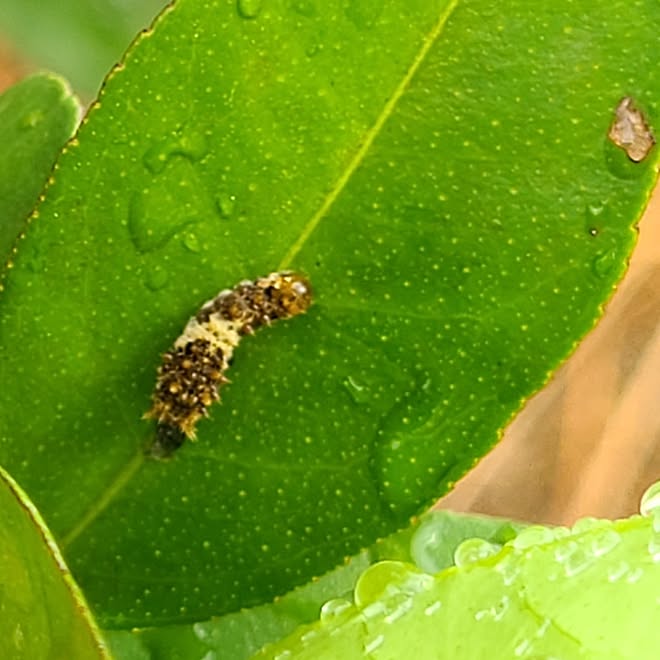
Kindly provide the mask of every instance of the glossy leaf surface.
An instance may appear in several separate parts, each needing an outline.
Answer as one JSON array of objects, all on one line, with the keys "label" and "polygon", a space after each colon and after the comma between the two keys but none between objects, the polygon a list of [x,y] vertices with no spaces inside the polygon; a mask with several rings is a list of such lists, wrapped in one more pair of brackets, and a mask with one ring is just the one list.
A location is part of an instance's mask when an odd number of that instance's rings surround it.
[{"label": "glossy leaf surface", "polygon": [[7,474],[0,469],[0,657],[15,660],[41,658],[74,658],[82,660],[105,659],[109,657],[85,603],[41,517],[25,494]]},{"label": "glossy leaf surface", "polygon": [[337,604],[341,610],[341,598],[350,597],[357,580],[370,565],[385,559],[412,562],[428,571],[437,572],[454,564],[453,552],[462,540],[478,537],[489,542],[502,544],[516,536],[523,526],[518,523],[493,518],[459,515],[444,511],[435,511],[424,515],[410,527],[381,540],[368,549],[353,557],[342,566],[316,580],[285,595],[275,602],[193,624],[128,631],[108,631],[108,641],[117,660],[203,657],[211,652],[217,660],[246,660],[267,643],[275,642],[290,634],[299,626],[316,621],[322,608],[325,613],[331,612]]},{"label": "glossy leaf surface", "polygon": [[653,519],[636,517],[616,522],[588,519],[578,522],[572,530],[531,526],[501,548],[479,538],[466,541],[456,549],[456,566],[433,577],[403,562],[385,561],[370,567],[358,580],[352,600],[335,606],[336,616],[322,616],[319,623],[299,629],[293,636],[255,656],[261,658],[293,657],[297,659],[368,658],[379,659],[405,657],[444,659],[462,657],[503,659],[516,658],[560,657],[568,660],[582,658],[655,659],[660,640],[655,622],[657,581],[660,577],[660,517]]},{"label": "glossy leaf surface", "polygon": [[37,74],[22,81],[0,95],[0,192],[0,255],[5,258],[34,205],[58,154],[66,141],[72,136],[78,121],[80,111],[78,102],[71,94],[65,81],[51,74]]},{"label": "glossy leaf surface", "polygon": [[[615,108],[623,95],[632,95],[652,126],[658,125],[657,2],[557,2],[534,6],[522,0],[495,7],[484,0],[372,2],[180,0],[137,45],[109,81],[73,145],[67,150],[7,280],[0,311],[1,377],[12,385],[0,394],[0,458],[21,479],[59,536],[75,573],[107,627],[191,622],[265,602],[323,572],[407,522],[409,516],[441,494],[495,442],[499,430],[593,323],[625,264],[634,239],[633,228],[655,179],[657,149],[637,164],[606,139]],[[171,345],[189,316],[219,289],[288,266],[308,274],[316,293],[311,312],[243,339],[212,419],[200,423],[197,443],[187,443],[168,463],[144,458],[155,428],[144,419],[161,353]]]}]

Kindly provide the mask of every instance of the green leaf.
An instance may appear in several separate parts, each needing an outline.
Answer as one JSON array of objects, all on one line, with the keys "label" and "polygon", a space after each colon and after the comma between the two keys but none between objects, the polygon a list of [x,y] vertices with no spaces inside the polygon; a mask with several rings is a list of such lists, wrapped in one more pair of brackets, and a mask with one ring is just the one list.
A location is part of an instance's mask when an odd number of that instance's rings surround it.
[{"label": "green leaf", "polygon": [[504,543],[514,537],[522,527],[520,524],[493,518],[459,515],[444,511],[435,511],[424,515],[408,528],[379,541],[370,548],[351,558],[345,564],[318,579],[283,596],[273,603],[189,625],[119,631],[107,631],[107,638],[117,660],[143,658],[182,658],[203,657],[209,652],[219,659],[246,660],[267,643],[277,641],[293,632],[297,627],[317,620],[323,605],[325,615],[342,607],[343,598],[350,596],[360,575],[371,565],[384,559],[412,562],[424,570],[436,572],[454,564],[454,551],[463,540],[477,537],[491,543]]},{"label": "green leaf", "polygon": [[315,625],[301,627],[293,636],[264,650],[254,658],[373,658],[490,658],[495,659],[560,657],[566,660],[581,658],[656,659],[660,636],[655,622],[657,609],[657,587],[660,571],[660,515],[648,518],[635,517],[617,522],[589,519],[578,522],[573,529],[530,526],[502,548],[480,539],[467,540],[456,549],[456,566],[431,577],[409,564],[391,560],[375,564],[360,576],[352,600],[337,608],[334,616],[323,615]]},{"label": "green leaf", "polygon": [[18,485],[0,467],[0,657],[13,659],[56,658],[96,659],[109,657],[103,642],[81,594],[73,580],[56,545],[38,512]]},{"label": "green leaf", "polygon": [[7,255],[25,221],[33,207],[60,150],[64,144],[72,135],[78,122],[80,107],[64,80],[51,74],[36,74],[25,79],[0,95],[0,171],[0,255]]},{"label": "green leaf", "polygon": [[41,0],[4,0],[0,5],[0,31],[6,39],[12,39],[13,47],[22,52],[31,61],[61,73],[69,79],[76,90],[87,95],[93,95],[98,89],[105,74],[117,62],[137,31],[147,26],[159,10],[165,6],[167,0],[141,0],[137,2],[110,0],[60,0],[56,3],[46,3]]},{"label": "green leaf", "polygon": [[[368,2],[180,0],[136,46],[113,76],[69,149],[7,278],[0,313],[1,379],[12,384],[0,394],[0,456],[30,492],[61,539],[76,576],[108,628],[197,621],[271,600],[405,524],[409,516],[449,488],[493,443],[511,416],[590,327],[623,270],[635,236],[632,228],[654,183],[658,149],[636,164],[606,138],[620,98],[631,95],[653,126],[659,125],[660,74],[656,62],[659,3],[562,1],[534,6],[519,0],[495,8],[485,0]],[[240,343],[221,404],[199,426],[197,443],[188,443],[168,462],[144,458],[155,428],[141,417],[148,407],[159,359],[201,304],[225,286],[290,266],[310,276],[316,299],[308,315],[275,325]],[[35,273],[34,255],[47,255]]]}]

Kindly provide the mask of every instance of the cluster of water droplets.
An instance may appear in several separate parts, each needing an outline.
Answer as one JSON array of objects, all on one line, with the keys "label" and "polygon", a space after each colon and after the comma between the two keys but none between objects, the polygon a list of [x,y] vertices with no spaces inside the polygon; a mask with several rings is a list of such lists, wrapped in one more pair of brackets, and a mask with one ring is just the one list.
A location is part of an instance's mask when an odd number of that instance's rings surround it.
[{"label": "cluster of water droplets", "polygon": [[[531,525],[502,545],[480,538],[465,538],[448,556],[446,528],[438,518],[429,516],[411,537],[410,552],[414,564],[388,560],[375,563],[365,570],[356,582],[352,599],[335,598],[326,602],[321,609],[320,626],[309,630],[299,642],[306,648],[324,631],[331,636],[339,634],[345,625],[357,625],[362,632],[363,657],[378,657],[380,650],[387,655],[392,649],[386,646],[394,625],[414,613],[411,621],[428,620],[439,630],[450,609],[442,597],[443,581],[437,577],[453,563],[452,573],[445,573],[459,579],[462,571],[469,575],[498,575],[500,587],[476,590],[472,601],[464,604],[477,625],[522,626],[511,640],[510,650],[515,658],[549,657],[547,649],[554,648],[559,629],[553,622],[552,606],[530,618],[525,616],[526,609],[520,603],[521,595],[539,579],[538,565],[542,567],[540,584],[552,589],[551,584],[588,574],[593,567],[601,570],[593,578],[601,583],[635,584],[645,577],[645,565],[660,563],[660,482],[651,486],[641,498],[640,515],[621,523],[591,518],[580,519],[572,528]],[[643,518],[650,519],[646,558],[637,556],[623,544],[627,524],[644,535],[648,526],[640,524]],[[424,630],[415,623],[415,631]]]},{"label": "cluster of water droplets", "polygon": [[649,554],[653,562],[660,562],[660,482],[656,482],[647,489],[643,495],[640,502],[640,512],[642,516],[651,519],[651,534],[647,546]]}]

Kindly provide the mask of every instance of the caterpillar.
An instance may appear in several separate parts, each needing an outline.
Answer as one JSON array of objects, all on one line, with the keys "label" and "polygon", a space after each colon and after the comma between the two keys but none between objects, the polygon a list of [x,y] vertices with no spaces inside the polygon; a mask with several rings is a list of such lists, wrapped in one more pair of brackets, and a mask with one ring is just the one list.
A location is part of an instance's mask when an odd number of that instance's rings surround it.
[{"label": "caterpillar", "polygon": [[287,319],[305,312],[312,303],[312,291],[308,278],[291,271],[274,272],[253,281],[243,281],[231,289],[224,290],[203,305],[189,321],[171,349],[164,353],[157,374],[157,381],[152,397],[152,406],[144,417],[157,420],[156,434],[149,453],[156,458],[168,457],[188,439],[195,439],[197,422],[207,416],[209,407],[220,398],[218,389],[228,381],[225,375],[234,351],[243,336],[279,319]]}]

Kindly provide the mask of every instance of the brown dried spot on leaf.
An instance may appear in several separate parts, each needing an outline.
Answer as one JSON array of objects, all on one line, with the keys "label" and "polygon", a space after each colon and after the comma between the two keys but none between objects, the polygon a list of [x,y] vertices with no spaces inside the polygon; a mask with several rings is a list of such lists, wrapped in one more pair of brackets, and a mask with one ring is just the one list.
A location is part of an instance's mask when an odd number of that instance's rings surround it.
[{"label": "brown dried spot on leaf", "polygon": [[643,114],[635,105],[632,97],[624,97],[619,103],[615,111],[615,118],[608,132],[608,136],[613,143],[624,150],[632,161],[639,162],[645,158],[655,143],[655,139]]}]

